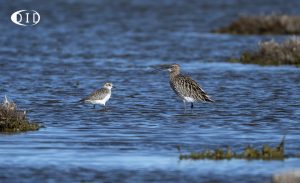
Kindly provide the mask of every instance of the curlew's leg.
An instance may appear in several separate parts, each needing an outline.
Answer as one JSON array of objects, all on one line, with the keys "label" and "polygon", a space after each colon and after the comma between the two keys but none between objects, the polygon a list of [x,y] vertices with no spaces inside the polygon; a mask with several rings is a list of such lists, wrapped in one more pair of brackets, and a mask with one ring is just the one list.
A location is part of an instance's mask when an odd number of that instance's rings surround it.
[{"label": "curlew's leg", "polygon": [[191,111],[193,114],[193,107],[194,107],[193,103],[191,103]]}]

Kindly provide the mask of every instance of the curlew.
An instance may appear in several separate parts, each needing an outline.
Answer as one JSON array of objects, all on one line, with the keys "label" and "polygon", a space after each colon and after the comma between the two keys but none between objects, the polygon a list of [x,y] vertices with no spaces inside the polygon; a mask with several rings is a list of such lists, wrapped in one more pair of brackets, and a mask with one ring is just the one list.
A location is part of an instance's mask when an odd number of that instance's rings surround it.
[{"label": "curlew", "polygon": [[200,86],[197,82],[192,79],[191,77],[183,75],[180,72],[180,66],[177,64],[173,64],[169,66],[168,65],[167,69],[170,73],[169,80],[170,85],[176,94],[178,96],[183,100],[185,111],[186,109],[186,103],[191,103],[191,109],[193,109],[193,103],[198,102],[214,102]]}]

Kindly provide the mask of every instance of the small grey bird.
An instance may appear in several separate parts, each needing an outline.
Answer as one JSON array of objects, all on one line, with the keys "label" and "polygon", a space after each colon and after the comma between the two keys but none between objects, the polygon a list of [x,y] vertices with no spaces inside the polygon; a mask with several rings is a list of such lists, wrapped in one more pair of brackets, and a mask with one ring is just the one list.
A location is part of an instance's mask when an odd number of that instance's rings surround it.
[{"label": "small grey bird", "polygon": [[105,83],[102,88],[95,91],[88,96],[84,98],[81,100],[82,102],[94,104],[94,109],[96,104],[100,104],[104,106],[105,106],[106,102],[110,99],[111,95],[111,90],[113,86],[113,84],[111,83]]},{"label": "small grey bird", "polygon": [[178,64],[174,64],[169,66],[167,70],[170,72],[169,81],[171,87],[174,91],[183,101],[185,110],[186,110],[186,102],[191,103],[191,109],[193,109],[193,103],[196,102],[214,102],[206,93],[200,86],[198,83],[188,76],[187,76],[180,74],[180,67]]}]

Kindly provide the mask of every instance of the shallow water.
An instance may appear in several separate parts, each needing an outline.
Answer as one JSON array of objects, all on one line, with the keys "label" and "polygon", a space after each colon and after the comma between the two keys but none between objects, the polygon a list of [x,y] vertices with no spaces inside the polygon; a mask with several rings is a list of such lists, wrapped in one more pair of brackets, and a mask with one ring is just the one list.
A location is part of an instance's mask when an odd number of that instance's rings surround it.
[{"label": "shallow water", "polygon": [[[299,13],[299,1],[260,1],[192,1],[188,3],[181,1],[161,1],[153,2],[132,0],[129,4],[124,1],[76,1],[78,0],[44,2],[29,0],[16,2],[0,2],[0,31],[0,96],[6,94],[22,108],[28,110],[30,120],[41,122],[45,127],[38,131],[12,135],[0,134],[0,182],[176,182],[270,182],[273,173],[300,167],[300,160],[291,158],[284,161],[245,161],[241,160],[219,161],[179,161],[176,146],[181,145],[183,152],[188,152],[231,145],[235,150],[241,150],[247,145],[251,144],[256,147],[261,147],[265,143],[275,146],[279,143],[283,135],[287,133],[286,142],[286,152],[290,157],[300,154],[300,79],[299,68],[286,66],[272,67],[226,63],[226,58],[237,57],[242,50],[254,49],[258,41],[273,38],[281,41],[285,36],[236,36],[207,33],[212,29],[225,24],[239,14],[280,12],[287,13]],[[216,102],[212,104],[196,104],[193,112],[184,113],[182,102],[178,100],[171,90],[168,83],[168,72],[153,72],[152,65],[179,63],[182,67],[182,71],[190,75],[200,83]],[[81,97],[102,86],[108,80],[116,85],[106,111],[99,106],[94,110],[91,106],[78,103]],[[41,21],[37,26],[23,28],[11,23],[9,17],[12,12],[25,8],[36,9],[41,15]]]}]

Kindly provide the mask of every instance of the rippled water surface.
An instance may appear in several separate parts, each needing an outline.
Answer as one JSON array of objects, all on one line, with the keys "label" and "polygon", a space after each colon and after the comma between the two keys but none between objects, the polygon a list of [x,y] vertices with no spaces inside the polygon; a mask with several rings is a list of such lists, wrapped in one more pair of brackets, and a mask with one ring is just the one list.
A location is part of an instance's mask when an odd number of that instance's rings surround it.
[{"label": "rippled water surface", "polygon": [[[240,160],[220,161],[179,161],[176,145],[180,145],[184,152],[198,151],[204,149],[230,146],[240,151],[247,145],[251,144],[258,148],[265,143],[275,146],[286,133],[286,153],[293,156],[300,153],[300,68],[283,66],[277,67],[267,67],[226,63],[227,58],[238,57],[242,50],[254,49],[258,41],[271,39],[282,40],[285,36],[242,36],[211,34],[209,31],[227,23],[240,14],[275,13],[299,14],[300,1],[240,1],[236,0],[222,1],[117,1],[46,1],[0,1],[0,96],[8,95],[12,99],[22,108],[28,110],[30,120],[41,122],[46,127],[37,131],[12,135],[0,134],[0,182],[172,182],[270,182],[273,173],[300,167],[300,160],[291,158],[284,161],[244,161]],[[182,102],[178,100],[169,87],[167,72],[153,72],[152,65],[179,63],[182,67],[182,71],[197,80],[216,102],[212,104],[196,104],[193,112],[184,113]],[[99,106],[94,110],[91,105],[82,105],[77,101],[95,89],[99,88],[107,81],[114,83],[115,87],[106,111]],[[33,27],[20,27],[9,21],[11,13],[20,9],[36,9],[41,15],[41,22]]]}]

